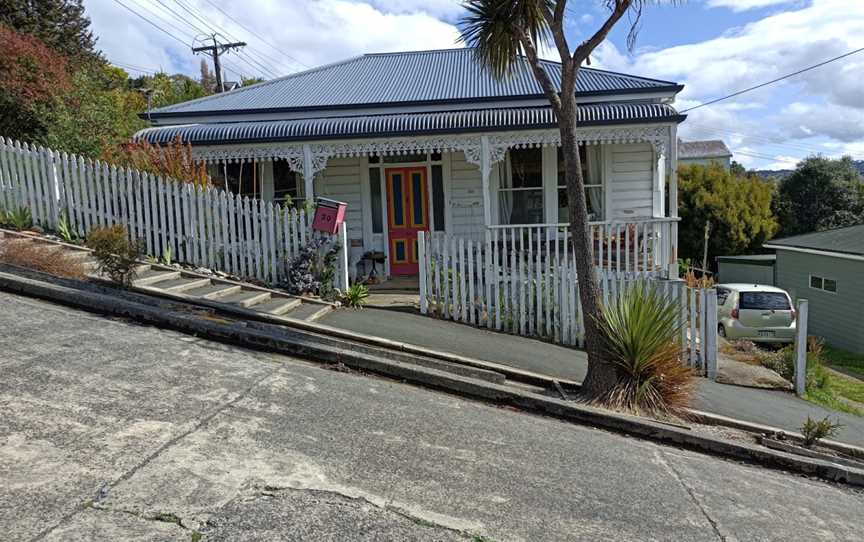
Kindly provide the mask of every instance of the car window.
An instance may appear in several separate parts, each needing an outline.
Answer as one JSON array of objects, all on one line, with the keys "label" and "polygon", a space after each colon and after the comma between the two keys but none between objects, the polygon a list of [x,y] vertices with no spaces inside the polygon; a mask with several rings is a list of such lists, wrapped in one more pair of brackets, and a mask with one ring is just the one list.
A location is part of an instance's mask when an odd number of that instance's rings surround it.
[{"label": "car window", "polygon": [[740,296],[739,305],[739,309],[770,310],[788,310],[791,308],[788,298],[784,293],[778,292],[741,292]]},{"label": "car window", "polygon": [[719,305],[725,305],[727,299],[728,299],[731,290],[724,288],[717,288],[717,297]]}]

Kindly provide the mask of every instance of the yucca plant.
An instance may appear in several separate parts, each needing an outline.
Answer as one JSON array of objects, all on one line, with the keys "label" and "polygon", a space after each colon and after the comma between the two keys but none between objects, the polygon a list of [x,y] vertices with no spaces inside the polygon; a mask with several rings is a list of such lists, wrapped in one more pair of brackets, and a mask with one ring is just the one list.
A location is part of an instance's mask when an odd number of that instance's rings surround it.
[{"label": "yucca plant", "polygon": [[355,283],[346,290],[342,296],[342,301],[345,306],[357,309],[361,309],[368,301],[369,293],[368,287],[366,285]]},{"label": "yucca plant", "polygon": [[3,215],[4,224],[16,230],[21,231],[28,230],[34,226],[30,209],[26,207],[20,207],[12,211],[6,212]]},{"label": "yucca plant", "polygon": [[618,367],[618,383],[599,402],[630,412],[663,416],[674,415],[689,404],[694,388],[694,371],[681,362],[681,349],[677,341],[681,327],[677,322],[677,308],[656,288],[642,281],[630,283],[617,298],[605,306],[597,323],[603,334],[606,356]]},{"label": "yucca plant", "polygon": [[57,226],[57,233],[65,243],[73,243],[77,240],[77,236],[69,221],[68,215],[64,209],[60,214]]}]

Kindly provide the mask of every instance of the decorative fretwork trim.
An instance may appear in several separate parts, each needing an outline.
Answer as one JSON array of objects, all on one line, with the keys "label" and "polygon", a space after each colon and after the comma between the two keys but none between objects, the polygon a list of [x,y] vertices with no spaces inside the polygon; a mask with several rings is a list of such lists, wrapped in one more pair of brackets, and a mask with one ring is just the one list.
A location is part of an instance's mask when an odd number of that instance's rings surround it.
[{"label": "decorative fretwork trim", "polygon": [[[285,159],[293,171],[303,173],[304,167],[304,148],[307,144],[311,154],[312,174],[322,171],[330,158],[379,155],[383,156],[430,152],[463,152],[468,162],[479,166],[482,162],[481,135],[453,135],[448,136],[408,137],[304,144],[300,143],[200,147],[192,150],[196,158],[209,162],[267,161],[277,159]],[[586,144],[602,144],[648,142],[653,146],[658,156],[668,156],[667,149],[670,142],[671,131],[668,126],[636,127],[610,127],[582,128],[577,130],[577,141]],[[495,133],[488,135],[489,163],[493,164],[504,159],[507,149],[552,146],[560,146],[560,134],[557,129]]]}]

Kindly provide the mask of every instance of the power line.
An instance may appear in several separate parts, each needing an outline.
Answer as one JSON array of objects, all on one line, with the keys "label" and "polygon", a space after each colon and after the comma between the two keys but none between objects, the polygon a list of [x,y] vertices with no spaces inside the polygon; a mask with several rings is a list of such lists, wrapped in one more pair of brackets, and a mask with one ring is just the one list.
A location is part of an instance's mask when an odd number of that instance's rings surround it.
[{"label": "power line", "polygon": [[125,4],[120,0],[113,0],[118,4],[138,17],[159,30],[173,39],[177,41],[186,47],[190,46],[180,38],[170,32],[139,13]]},{"label": "power line", "polygon": [[[210,34],[212,29],[207,22],[191,12],[189,13],[204,23],[206,30],[204,30],[173,9],[162,0],[155,0],[158,4],[179,21],[183,21],[196,32],[200,34]],[[257,68],[247,60],[243,59],[250,67],[253,71],[262,70],[263,74],[273,77],[274,75],[270,70],[263,66]]]},{"label": "power line", "polygon": [[743,94],[781,81],[786,79],[814,69],[864,51],[863,47],[810,66],[766,82],[733,93],[692,107],[681,111],[683,113],[720,102]]},{"label": "power line", "polygon": [[[218,32],[224,33],[230,39],[236,41],[241,41],[236,38],[214,24],[203,18],[191,8],[182,3],[177,1],[177,5],[205,26],[205,31],[187,19],[186,23],[200,33],[207,34]],[[247,59],[245,56],[238,53],[241,59],[248,64],[253,67],[257,66],[261,73],[270,77],[279,77],[269,67],[251,57]],[[172,14],[179,18],[184,18],[171,8],[162,0],[155,0]]]},{"label": "power line", "polygon": [[[209,27],[214,28],[228,37],[236,41],[238,39],[222,27],[218,26],[214,23],[203,20],[198,14],[200,12],[196,6],[191,5],[185,1],[179,0],[174,0],[178,5],[191,15]],[[252,59],[257,59],[274,68],[278,71],[285,61],[274,59],[263,52],[252,46],[248,46],[246,51]],[[253,34],[254,37],[258,37]]]},{"label": "power line", "polygon": [[310,70],[311,66],[307,65],[296,58],[282,51],[279,47],[264,39],[253,30],[245,26],[232,16],[216,4],[210,0],[204,0],[209,4],[224,15],[230,20],[248,32],[259,40],[284,56],[292,60],[296,63]]}]

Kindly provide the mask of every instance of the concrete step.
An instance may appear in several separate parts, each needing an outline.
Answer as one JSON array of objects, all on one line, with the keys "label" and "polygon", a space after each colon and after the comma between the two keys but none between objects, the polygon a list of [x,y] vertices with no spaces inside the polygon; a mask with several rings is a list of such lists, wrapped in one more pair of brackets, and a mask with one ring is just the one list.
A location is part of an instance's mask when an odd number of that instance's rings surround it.
[{"label": "concrete step", "polygon": [[304,301],[294,309],[282,316],[284,316],[300,320],[304,320],[310,322],[320,318],[329,312],[333,308],[329,305],[309,302]]},{"label": "concrete step", "polygon": [[184,292],[189,296],[210,300],[221,300],[223,297],[240,292],[242,289],[242,286],[228,283],[212,282],[210,284]]},{"label": "concrete step", "polygon": [[150,285],[150,287],[173,293],[181,293],[208,285],[212,282],[209,278],[189,277],[181,277],[180,278],[172,279],[165,281],[161,281]]},{"label": "concrete step", "polygon": [[271,296],[269,292],[256,290],[241,290],[240,292],[234,293],[219,299],[220,302],[238,305],[244,308],[249,308],[257,304],[265,302],[270,299]]},{"label": "concrete step", "polygon": [[135,279],[133,282],[134,286],[149,286],[156,283],[181,277],[181,271],[171,271],[148,269],[141,273],[137,274]]},{"label": "concrete step", "polygon": [[298,298],[292,298],[272,297],[269,301],[252,306],[253,310],[274,315],[282,315],[299,306],[303,302]]}]

